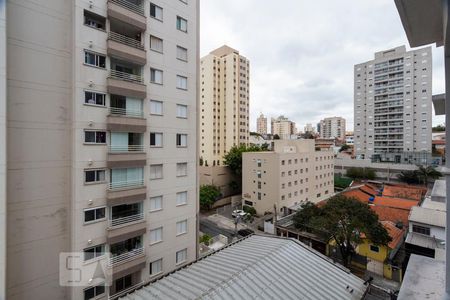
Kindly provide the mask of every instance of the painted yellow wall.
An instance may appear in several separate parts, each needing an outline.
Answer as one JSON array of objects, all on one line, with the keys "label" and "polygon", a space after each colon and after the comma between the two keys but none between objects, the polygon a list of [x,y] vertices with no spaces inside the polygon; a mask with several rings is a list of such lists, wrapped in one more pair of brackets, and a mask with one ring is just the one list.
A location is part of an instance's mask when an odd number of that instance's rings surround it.
[{"label": "painted yellow wall", "polygon": [[389,253],[389,249],[387,246],[383,246],[379,245],[378,248],[379,248],[379,252],[375,252],[370,250],[370,248],[371,242],[366,239],[357,247],[356,251],[358,254],[372,259],[380,262],[384,262],[386,258],[387,258]]}]

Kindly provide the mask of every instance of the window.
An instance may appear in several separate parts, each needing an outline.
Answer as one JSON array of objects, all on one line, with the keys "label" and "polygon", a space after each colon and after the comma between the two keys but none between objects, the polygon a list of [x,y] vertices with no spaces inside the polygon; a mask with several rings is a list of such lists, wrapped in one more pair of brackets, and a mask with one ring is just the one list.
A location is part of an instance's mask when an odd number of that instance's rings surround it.
[{"label": "window", "polygon": [[163,210],[162,209],[162,203],[163,197],[161,196],[157,196],[155,197],[151,197],[150,200],[150,212],[155,211]]},{"label": "window", "polygon": [[85,91],[85,98],[84,103],[87,104],[92,105],[105,106],[105,97],[106,95],[102,93],[87,91]]},{"label": "window", "polygon": [[150,244],[153,244],[158,243],[162,241],[162,227],[159,227],[161,228],[157,228],[152,230],[151,229],[149,234],[150,236]]},{"label": "window", "polygon": [[261,200],[261,194],[262,193],[258,192],[257,197],[258,200]]},{"label": "window", "polygon": [[187,147],[187,134],[177,134],[176,137],[176,143],[177,147]]},{"label": "window", "polygon": [[150,69],[151,73],[151,77],[150,79],[151,83],[162,84],[163,84],[163,71],[156,69],[152,68]]},{"label": "window", "polygon": [[158,20],[162,21],[163,19],[163,9],[160,7],[152,3],[150,5],[150,16]]},{"label": "window", "polygon": [[85,138],[84,142],[86,143],[93,144],[106,144],[106,132],[104,131],[85,131]]},{"label": "window", "polygon": [[97,67],[101,68],[105,68],[106,66],[105,61],[106,63],[106,56],[95,53],[85,50],[85,64],[88,65]]},{"label": "window", "polygon": [[103,256],[105,253],[105,245],[103,244],[92,247],[88,248],[87,248],[83,250],[84,254],[84,261],[87,261],[93,259],[97,257]]},{"label": "window", "polygon": [[370,250],[373,252],[377,252],[378,254],[379,251],[379,247],[374,245],[370,245]]},{"label": "window", "polygon": [[178,16],[177,17],[177,21],[176,26],[178,30],[185,32],[187,32],[187,20]]},{"label": "window", "polygon": [[105,30],[105,24],[106,18],[102,16],[96,14],[86,10],[84,10],[84,25],[86,25],[93,28],[103,30]]},{"label": "window", "polygon": [[162,259],[158,259],[158,260],[151,262],[149,266],[150,275],[152,276],[156,275],[160,273],[162,273]]},{"label": "window", "polygon": [[105,170],[86,170],[85,173],[85,183],[100,182],[104,182],[105,180]]},{"label": "window", "polygon": [[187,259],[187,249],[182,249],[184,250],[177,251],[176,254],[176,264],[179,264],[185,262]]},{"label": "window", "polygon": [[150,35],[150,49],[159,52],[163,53],[163,40],[155,36]]},{"label": "window", "polygon": [[163,177],[163,165],[161,164],[153,164],[155,165],[150,165],[150,178],[151,180],[158,179],[162,179]]},{"label": "window", "polygon": [[177,88],[180,89],[187,90],[187,77],[182,76],[178,75],[177,76]]},{"label": "window", "polygon": [[177,163],[176,169],[177,175],[177,177],[186,176],[187,176],[187,163]]},{"label": "window", "polygon": [[163,147],[163,134],[161,133],[150,133],[150,146],[153,147]]},{"label": "window", "polygon": [[154,100],[150,100],[150,114],[155,115],[163,115],[163,102]]},{"label": "window", "polygon": [[127,275],[116,280],[115,279],[114,286],[115,284],[115,289],[117,292],[128,288],[132,286],[132,275],[130,274],[131,275]]},{"label": "window", "polygon": [[176,223],[177,235],[181,235],[182,234],[187,233],[187,220],[184,220]]},{"label": "window", "polygon": [[187,105],[185,105],[177,104],[177,118],[187,118]]},{"label": "window", "polygon": [[412,226],[413,232],[414,232],[430,236],[430,228],[428,227],[421,226],[413,224],[413,228]]},{"label": "window", "polygon": [[187,61],[188,59],[188,50],[186,48],[179,46],[177,46],[177,51],[176,56],[177,54],[177,59],[184,61]]},{"label": "window", "polygon": [[185,192],[180,192],[176,194],[176,205],[178,206],[187,204],[187,191],[183,191]]},{"label": "window", "polygon": [[95,298],[105,293],[105,286],[103,282],[102,284],[92,287],[88,288],[84,290],[84,300],[87,300]]},{"label": "window", "polygon": [[84,210],[84,216],[85,214],[84,221],[85,223],[103,219],[105,219],[105,214],[106,208],[104,207],[100,207],[98,208],[88,209]]}]

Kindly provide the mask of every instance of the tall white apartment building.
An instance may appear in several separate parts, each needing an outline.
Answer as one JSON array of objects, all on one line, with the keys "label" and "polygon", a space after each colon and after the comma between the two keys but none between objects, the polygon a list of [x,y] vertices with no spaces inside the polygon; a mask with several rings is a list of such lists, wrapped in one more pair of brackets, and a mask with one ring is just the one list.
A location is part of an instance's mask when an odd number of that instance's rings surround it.
[{"label": "tall white apartment building", "polygon": [[315,131],[315,130],[311,123],[307,123],[304,127],[304,131],[305,133],[307,132],[314,133]]},{"label": "tall white apartment building", "polygon": [[267,130],[267,117],[266,117],[261,113],[259,117],[257,119],[257,133],[262,134],[260,135],[265,135],[268,133]]},{"label": "tall white apartment building", "polygon": [[295,122],[291,121],[286,117],[282,115],[283,116],[280,116],[276,119],[272,118],[271,121],[271,132],[273,135],[277,135],[282,139],[290,139],[291,135],[297,134],[296,133],[296,129]]},{"label": "tall white apartment building", "polygon": [[[83,0],[33,1],[11,0],[6,3],[7,55],[4,50],[5,43],[0,43],[0,221],[2,217],[4,149],[6,144],[7,184],[6,299],[113,299],[196,259],[197,208],[197,79],[199,36],[198,32],[199,0]],[[82,263],[77,266],[82,274],[94,269],[98,262],[105,262],[112,275],[112,287],[83,276],[78,287],[64,287],[59,284],[59,256],[60,252],[79,252]],[[5,54],[7,63],[6,74],[7,140],[4,144],[5,76],[4,72]],[[5,244],[0,241],[0,268]],[[4,42],[3,28],[0,22],[0,39]],[[0,0],[0,12],[5,4]],[[4,227],[0,222],[0,237]]]},{"label": "tall white apartment building", "polygon": [[330,139],[334,139],[336,138],[341,140],[345,140],[346,126],[346,122],[344,118],[340,117],[330,117],[328,118],[324,118],[324,119],[320,121],[320,137],[323,138]]},{"label": "tall white apartment building", "polygon": [[222,46],[201,59],[200,71],[201,75],[200,80],[200,157],[210,166],[221,165],[223,161],[223,157],[229,149],[236,145],[248,145],[249,141],[249,95],[250,69],[249,60],[243,56],[238,51],[227,46]]},{"label": "tall white apartment building", "polygon": [[355,66],[354,71],[354,128],[355,154],[369,158],[375,155],[388,154],[397,162],[403,161],[405,153],[420,152],[431,152],[432,102],[432,55],[431,46],[407,52],[405,46],[375,53],[375,59]]},{"label": "tall white apartment building", "polygon": [[287,214],[298,205],[307,201],[316,203],[333,195],[334,191],[334,155],[332,150],[316,150],[314,140],[310,139],[303,140],[274,140],[274,151],[260,152],[243,152],[242,177],[243,205],[248,205],[254,207],[260,216],[267,212],[273,212],[275,206],[279,215]]},{"label": "tall white apartment building", "polygon": [[6,90],[6,42],[6,1],[0,1],[0,299],[6,299],[6,95],[7,97]]}]

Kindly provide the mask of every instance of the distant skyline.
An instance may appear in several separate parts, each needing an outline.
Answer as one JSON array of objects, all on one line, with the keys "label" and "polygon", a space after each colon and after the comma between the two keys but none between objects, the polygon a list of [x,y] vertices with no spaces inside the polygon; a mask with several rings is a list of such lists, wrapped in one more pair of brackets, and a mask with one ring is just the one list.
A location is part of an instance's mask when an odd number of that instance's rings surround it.
[{"label": "distant skyline", "polygon": [[[393,0],[327,1],[284,0],[274,5],[260,5],[265,1],[251,0],[202,0],[201,5],[201,57],[225,44],[236,49],[250,60],[250,130],[256,132],[256,120],[261,112],[270,119],[283,115],[296,123],[298,129],[302,130],[306,123],[316,124],[325,117],[340,116],[347,120],[347,130],[353,130],[353,65],[374,59],[375,52],[403,45],[410,48]],[[445,93],[443,47],[437,48],[433,45],[433,94]],[[444,116],[435,117],[433,108],[433,126],[445,122]]]}]

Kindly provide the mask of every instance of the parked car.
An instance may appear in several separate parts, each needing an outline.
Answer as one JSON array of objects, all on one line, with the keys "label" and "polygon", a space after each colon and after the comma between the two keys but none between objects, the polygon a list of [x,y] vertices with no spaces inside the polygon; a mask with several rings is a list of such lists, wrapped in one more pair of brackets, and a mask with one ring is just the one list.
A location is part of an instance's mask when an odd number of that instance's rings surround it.
[{"label": "parked car", "polygon": [[235,210],[232,212],[232,216],[233,218],[240,217],[241,219],[247,215],[247,213],[246,213],[242,210]]}]

